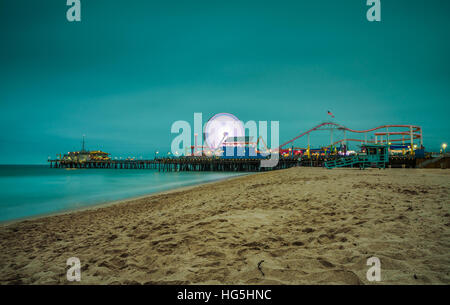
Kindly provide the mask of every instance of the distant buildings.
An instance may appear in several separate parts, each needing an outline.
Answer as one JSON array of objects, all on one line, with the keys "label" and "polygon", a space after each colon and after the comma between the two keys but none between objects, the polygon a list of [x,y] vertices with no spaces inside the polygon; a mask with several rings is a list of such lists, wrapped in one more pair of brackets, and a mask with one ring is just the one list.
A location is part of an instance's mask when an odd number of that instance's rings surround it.
[{"label": "distant buildings", "polygon": [[89,151],[85,150],[85,139],[83,135],[83,140],[82,149],[79,151],[69,152],[60,158],[61,160],[66,161],[74,161],[79,162],[96,161],[111,160],[110,155],[110,154],[99,150],[93,151]]},{"label": "distant buildings", "polygon": [[69,152],[62,157],[61,159],[65,161],[75,161],[80,162],[95,161],[110,160],[110,154],[99,150],[95,151],[81,151]]}]

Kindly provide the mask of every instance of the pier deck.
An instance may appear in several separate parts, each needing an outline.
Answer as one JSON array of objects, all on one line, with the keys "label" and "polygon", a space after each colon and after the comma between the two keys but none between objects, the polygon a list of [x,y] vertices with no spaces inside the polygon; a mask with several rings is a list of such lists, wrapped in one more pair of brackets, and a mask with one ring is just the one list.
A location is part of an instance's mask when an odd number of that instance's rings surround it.
[{"label": "pier deck", "polygon": [[[322,156],[318,158],[298,158],[294,157],[280,158],[277,166],[273,168],[262,168],[260,165],[261,159],[227,159],[208,157],[189,157],[167,158],[160,158],[145,160],[101,160],[81,162],[55,159],[48,161],[51,168],[107,169],[155,169],[159,171],[218,171],[241,172],[254,172],[288,168],[296,166],[317,167],[322,167],[324,163],[327,159]],[[426,160],[412,157],[391,156],[387,165],[392,168],[413,168],[418,167]],[[450,159],[447,155],[436,167],[448,168]]]},{"label": "pier deck", "polygon": [[220,171],[243,172],[253,172],[277,169],[281,169],[298,166],[298,158],[281,158],[275,168],[264,168],[260,166],[261,159],[227,159],[207,157],[180,157],[178,158],[159,158],[148,160],[102,160],[79,162],[79,161],[57,160],[48,160],[51,168],[69,168],[90,169],[94,168],[101,169],[156,169],[159,171]]}]

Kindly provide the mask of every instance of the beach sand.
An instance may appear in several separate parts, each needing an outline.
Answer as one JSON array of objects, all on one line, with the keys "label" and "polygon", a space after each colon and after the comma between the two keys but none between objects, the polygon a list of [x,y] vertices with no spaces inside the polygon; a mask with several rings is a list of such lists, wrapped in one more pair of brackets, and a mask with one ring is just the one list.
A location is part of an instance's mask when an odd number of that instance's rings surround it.
[{"label": "beach sand", "polygon": [[66,259],[77,256],[81,262],[81,284],[373,284],[366,279],[367,259],[375,256],[381,260],[381,284],[450,284],[450,171],[437,169],[370,169],[362,171],[355,169],[292,168],[284,170],[248,175],[223,181],[141,198],[104,207],[7,224],[0,227],[0,284],[74,284],[66,280]]}]

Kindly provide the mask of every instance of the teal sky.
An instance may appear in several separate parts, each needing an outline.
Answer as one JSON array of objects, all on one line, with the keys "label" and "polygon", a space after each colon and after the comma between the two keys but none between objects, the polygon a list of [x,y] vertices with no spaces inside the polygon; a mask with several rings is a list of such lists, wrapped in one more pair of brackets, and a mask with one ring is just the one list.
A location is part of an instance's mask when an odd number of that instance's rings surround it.
[{"label": "teal sky", "polygon": [[[281,141],[289,140],[301,132],[328,119],[326,112],[330,110],[335,114],[337,122],[354,129],[367,129],[383,124],[415,124],[423,127],[426,149],[437,151],[442,142],[449,141],[450,61],[450,0],[382,0],[382,22],[372,23],[366,21],[366,0],[274,1],[196,1],[128,1],[82,0],[82,22],[69,23],[66,19],[66,0],[25,1],[21,0],[0,0],[0,163],[45,163],[48,156],[81,148],[81,135],[86,134],[88,149],[103,149],[117,156],[152,157],[155,150],[167,151],[174,136],[170,132],[170,125],[177,120],[193,121],[193,112],[202,112],[205,120],[217,112],[229,112],[244,120],[279,120]],[[310,139],[315,146],[329,143],[329,134],[320,133]]]}]

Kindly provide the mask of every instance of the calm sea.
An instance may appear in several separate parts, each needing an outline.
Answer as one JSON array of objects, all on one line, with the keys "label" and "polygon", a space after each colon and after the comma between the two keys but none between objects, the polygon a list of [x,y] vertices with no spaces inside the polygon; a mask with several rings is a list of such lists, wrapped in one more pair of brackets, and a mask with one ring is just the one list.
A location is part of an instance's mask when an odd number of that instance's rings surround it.
[{"label": "calm sea", "polygon": [[4,221],[80,208],[102,203],[134,197],[166,190],[218,180],[237,175],[236,173],[199,172],[159,172],[154,170],[106,169],[78,169],[74,170],[49,168],[48,166],[0,165],[0,221]]}]

